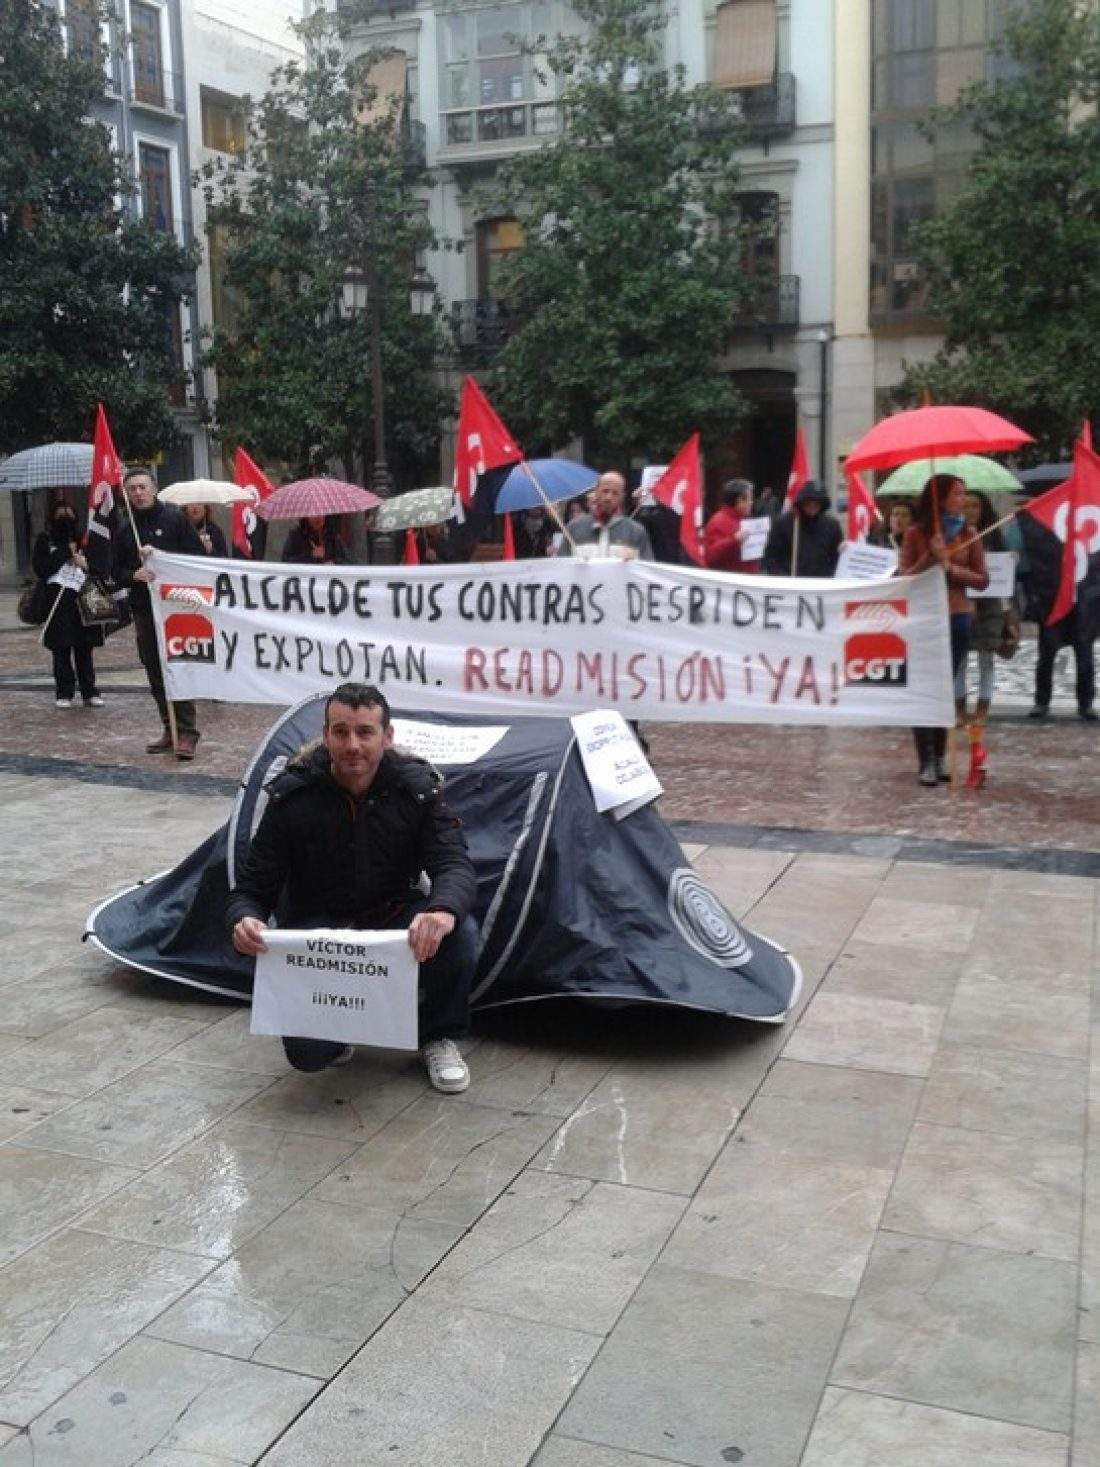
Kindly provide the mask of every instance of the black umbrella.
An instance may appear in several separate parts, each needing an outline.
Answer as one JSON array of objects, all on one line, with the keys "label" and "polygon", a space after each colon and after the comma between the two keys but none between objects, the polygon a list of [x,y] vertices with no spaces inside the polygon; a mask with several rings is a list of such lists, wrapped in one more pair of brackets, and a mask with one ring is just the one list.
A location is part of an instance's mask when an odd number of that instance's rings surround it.
[{"label": "black umbrella", "polygon": [[1030,497],[1042,493],[1067,479],[1072,471],[1072,463],[1044,463],[1016,473],[1025,494]]}]

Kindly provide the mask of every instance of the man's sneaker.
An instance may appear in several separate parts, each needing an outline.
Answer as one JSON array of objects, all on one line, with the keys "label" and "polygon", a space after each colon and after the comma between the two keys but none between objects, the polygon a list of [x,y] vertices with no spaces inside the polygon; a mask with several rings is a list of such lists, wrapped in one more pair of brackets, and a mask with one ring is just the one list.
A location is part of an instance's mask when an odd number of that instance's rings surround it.
[{"label": "man's sneaker", "polygon": [[470,1081],[469,1070],[456,1044],[450,1039],[439,1039],[428,1042],[421,1046],[420,1055],[427,1071],[430,1082],[435,1089],[444,1093],[457,1093],[467,1090]]},{"label": "man's sneaker", "polygon": [[918,778],[919,784],[926,787],[935,787],[939,783],[936,765],[934,761],[927,761],[921,766]]},{"label": "man's sneaker", "polygon": [[157,739],[146,745],[146,752],[153,754],[165,753],[171,751],[173,746],[171,737],[169,732],[166,729]]},{"label": "man's sneaker", "polygon": [[353,1045],[348,1044],[343,1046],[329,1062],[329,1067],[347,1065],[355,1056],[355,1049]]},{"label": "man's sneaker", "polygon": [[951,776],[946,761],[943,757],[937,757],[935,763],[936,776],[939,783],[947,783],[951,781]]},{"label": "man's sneaker", "polygon": [[60,709],[70,709],[72,706],[72,699],[59,697],[55,701],[55,706]]},{"label": "man's sneaker", "polygon": [[194,759],[199,737],[198,732],[180,732],[176,753],[179,760],[189,761]]},{"label": "man's sneaker", "polygon": [[1039,720],[1047,718],[1049,714],[1049,706],[1037,704],[1028,712],[1027,717],[1034,720]]},{"label": "man's sneaker", "polygon": [[95,694],[84,700],[85,706],[90,707],[99,708],[105,706],[105,700],[99,694]]}]

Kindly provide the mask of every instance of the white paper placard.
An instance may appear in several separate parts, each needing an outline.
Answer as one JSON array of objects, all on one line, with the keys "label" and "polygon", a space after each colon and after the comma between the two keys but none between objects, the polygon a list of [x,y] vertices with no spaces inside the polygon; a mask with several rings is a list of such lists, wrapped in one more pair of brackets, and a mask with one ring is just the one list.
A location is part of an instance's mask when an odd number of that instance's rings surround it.
[{"label": "white paper placard", "polygon": [[438,767],[470,764],[485,756],[508,732],[509,725],[490,726],[469,728],[435,724],[395,717],[392,722],[395,744]]},{"label": "white paper placard", "polygon": [[53,584],[79,592],[82,588],[86,578],[84,570],[70,562],[61,567],[54,575],[50,577],[48,583]]},{"label": "white paper placard", "polygon": [[967,588],[967,596],[972,599],[983,599],[992,598],[1011,599],[1014,594],[1017,557],[1014,552],[987,552],[985,557],[989,578],[989,584],[983,591]]},{"label": "white paper placard", "polygon": [[873,580],[891,577],[896,571],[898,558],[896,550],[888,547],[880,547],[857,541],[845,541],[841,547],[835,574],[835,579]]},{"label": "white paper placard", "polygon": [[403,1050],[418,1048],[418,989],[419,967],[408,942],[407,931],[320,929],[309,930],[269,929],[264,934],[267,952],[257,956],[250,1028],[253,1034],[289,1035]]},{"label": "white paper placard", "polygon": [[772,522],[768,515],[744,520],[741,527],[743,537],[739,545],[742,561],[752,561],[762,559]]},{"label": "white paper placard", "polygon": [[589,781],[597,811],[601,813],[630,805],[630,810],[622,809],[624,815],[657,797],[663,790],[632,731],[620,713],[598,709],[594,712],[575,715],[571,719],[585,771]]}]

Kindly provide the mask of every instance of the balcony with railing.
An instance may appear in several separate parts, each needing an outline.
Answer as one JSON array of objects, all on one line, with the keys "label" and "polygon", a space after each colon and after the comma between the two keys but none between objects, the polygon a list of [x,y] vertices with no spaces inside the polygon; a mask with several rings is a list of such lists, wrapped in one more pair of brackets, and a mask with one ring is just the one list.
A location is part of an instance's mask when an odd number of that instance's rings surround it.
[{"label": "balcony with railing", "polygon": [[515,102],[505,104],[449,111],[442,114],[442,148],[449,162],[458,161],[465,155],[472,159],[490,154],[513,151],[513,146],[557,135],[559,128],[559,111],[555,102]]},{"label": "balcony with railing", "polygon": [[415,171],[425,168],[427,163],[427,129],[423,122],[403,116],[401,122],[399,134],[399,145],[402,162],[405,168]]},{"label": "balcony with railing", "polygon": [[371,21],[380,17],[388,17],[407,10],[415,10],[418,0],[336,0],[336,14],[347,23],[353,24],[360,22],[367,24]]},{"label": "balcony with railing", "polygon": [[463,300],[455,302],[451,309],[451,325],[456,347],[460,355],[468,357],[491,354],[502,349],[519,328],[519,318],[500,301],[490,300]]},{"label": "balcony with railing", "polygon": [[771,82],[763,85],[741,88],[726,94],[734,100],[733,119],[726,109],[714,112],[702,111],[699,122],[700,133],[712,136],[725,130],[732,120],[742,129],[750,140],[761,141],[788,135],[796,130],[797,122],[797,102],[796,79],[793,74],[779,72]]},{"label": "balcony with railing", "polygon": [[182,74],[165,70],[158,67],[135,66],[128,79],[128,96],[132,106],[181,117],[186,113],[184,81]]},{"label": "balcony with railing", "polygon": [[739,307],[731,323],[734,334],[767,334],[797,330],[800,318],[800,277],[796,275],[778,275],[761,280],[749,302]]}]

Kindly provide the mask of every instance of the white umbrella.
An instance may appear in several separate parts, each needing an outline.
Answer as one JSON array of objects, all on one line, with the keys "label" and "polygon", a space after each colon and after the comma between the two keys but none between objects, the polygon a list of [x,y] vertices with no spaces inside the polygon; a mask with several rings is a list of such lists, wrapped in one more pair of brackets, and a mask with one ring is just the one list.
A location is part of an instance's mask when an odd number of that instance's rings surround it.
[{"label": "white umbrella", "polygon": [[74,487],[86,487],[90,480],[93,452],[92,444],[83,443],[55,442],[17,452],[0,464],[0,490],[29,492],[41,488]]},{"label": "white umbrella", "polygon": [[191,504],[224,505],[253,502],[257,495],[252,488],[238,486],[228,482],[201,478],[176,483],[159,492],[158,497],[161,501],[179,506]]}]

